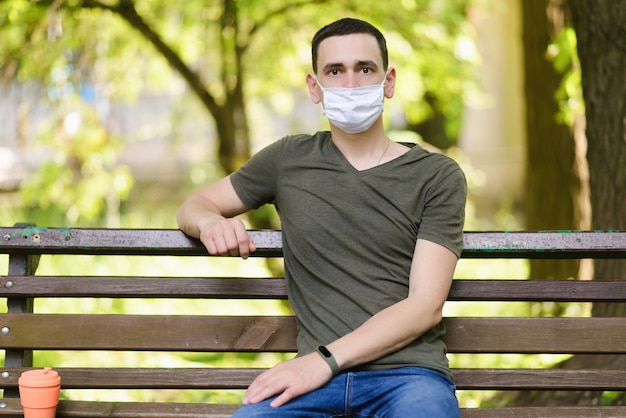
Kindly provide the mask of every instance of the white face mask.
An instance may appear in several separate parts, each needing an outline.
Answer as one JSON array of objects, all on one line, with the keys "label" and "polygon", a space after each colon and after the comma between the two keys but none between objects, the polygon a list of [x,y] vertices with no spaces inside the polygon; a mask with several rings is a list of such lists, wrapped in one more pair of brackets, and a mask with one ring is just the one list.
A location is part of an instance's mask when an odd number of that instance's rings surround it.
[{"label": "white face mask", "polygon": [[347,133],[354,134],[363,132],[372,126],[375,121],[379,118],[383,111],[384,89],[386,78],[382,83],[373,85],[351,88],[324,88],[316,78],[317,83],[322,91],[324,104],[324,114],[331,123]]}]

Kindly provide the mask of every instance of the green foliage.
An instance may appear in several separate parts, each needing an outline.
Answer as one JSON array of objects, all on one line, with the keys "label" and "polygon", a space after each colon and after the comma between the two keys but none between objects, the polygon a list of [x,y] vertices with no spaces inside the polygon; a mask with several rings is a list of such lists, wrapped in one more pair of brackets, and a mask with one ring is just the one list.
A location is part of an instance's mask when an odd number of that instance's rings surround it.
[{"label": "green foliage", "polygon": [[572,127],[576,117],[585,113],[584,100],[582,92],[582,88],[580,64],[577,51],[577,42],[575,30],[571,27],[564,27],[554,38],[548,48],[548,58],[552,60],[555,69],[564,76],[555,94],[555,98],[559,104],[559,114],[556,116],[558,121]]},{"label": "green foliage", "polygon": [[48,221],[60,220],[61,225],[94,224],[108,211],[109,218],[119,216],[119,206],[121,201],[127,198],[133,184],[133,179],[128,167],[117,163],[122,144],[119,139],[110,136],[100,122],[95,110],[72,96],[72,100],[65,100],[65,106],[59,108],[60,112],[53,121],[55,128],[50,130],[54,134],[44,133],[39,137],[39,143],[44,153],[52,156],[23,184],[21,190],[25,207],[34,207],[44,211],[49,217]]},{"label": "green foliage", "polygon": [[[208,92],[219,103],[224,103],[226,93],[245,78],[245,94],[254,97],[304,88],[304,73],[310,70],[310,39],[315,30],[335,19],[346,16],[355,16],[369,20],[380,27],[388,37],[392,63],[400,69],[403,88],[398,90],[398,97],[410,123],[416,123],[439,111],[446,116],[446,127],[453,138],[458,135],[465,91],[472,88],[472,69],[476,59],[472,29],[465,17],[470,0],[427,1],[423,0],[361,1],[244,1],[208,2],[202,1],[168,2],[161,0],[139,0],[132,2],[139,16],[189,69],[198,73]],[[133,99],[141,90],[162,88],[175,79],[171,61],[152,45],[142,32],[108,9],[69,7],[66,3],[34,2],[0,2],[0,15],[7,15],[0,29],[2,37],[11,41],[0,45],[1,62],[15,63],[16,75],[22,80],[40,80],[48,85],[52,69],[70,61],[78,67],[77,76],[101,86],[109,99]],[[426,93],[437,99],[433,102],[424,102]],[[223,5],[230,5],[231,10],[225,10]]]},{"label": "green foliage", "polygon": [[437,112],[444,116],[447,135],[452,141],[447,146],[454,145],[460,132],[465,94],[477,88],[473,80],[473,69],[479,58],[473,43],[474,35],[472,27],[464,18],[464,8],[468,5],[453,1],[448,7],[438,7],[432,4],[417,12],[418,18],[412,15],[400,26],[391,26],[391,22],[385,23],[396,30],[400,38],[393,37],[390,41],[390,47],[398,62],[402,75],[400,81],[402,87],[397,93],[402,102],[409,124],[415,124],[431,118]]}]

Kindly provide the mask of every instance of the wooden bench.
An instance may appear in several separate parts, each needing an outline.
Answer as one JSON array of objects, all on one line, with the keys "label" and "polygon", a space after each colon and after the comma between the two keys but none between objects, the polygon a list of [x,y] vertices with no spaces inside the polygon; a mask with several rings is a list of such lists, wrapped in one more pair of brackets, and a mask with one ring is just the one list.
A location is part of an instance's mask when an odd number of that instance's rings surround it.
[{"label": "wooden bench", "polygon": [[[295,325],[291,315],[242,315],[206,313],[220,299],[228,306],[231,300],[285,300],[286,296],[283,278],[219,277],[204,269],[192,277],[118,276],[102,275],[89,269],[92,258],[87,258],[85,271],[73,271],[80,263],[72,264],[69,273],[52,277],[35,275],[39,260],[62,256],[78,260],[85,255],[95,255],[114,263],[136,256],[206,261],[208,267],[211,260],[199,242],[175,230],[82,229],[48,228],[21,225],[0,228],[0,254],[8,254],[8,275],[0,277],[0,297],[7,299],[8,312],[0,315],[0,339],[6,361],[0,372],[0,387],[5,391],[0,403],[0,416],[22,416],[16,385],[21,372],[33,367],[33,357],[49,351],[70,352],[135,352],[148,359],[164,352],[205,355],[208,360],[218,357],[215,353],[289,353],[294,351]],[[236,358],[231,364],[193,363],[191,367],[166,364],[141,367],[105,359],[106,364],[47,364],[60,372],[63,389],[125,390],[148,389],[155,391],[149,401],[131,402],[126,399],[99,401],[79,400],[63,394],[57,417],[143,417],[166,418],[195,417],[228,417],[237,408],[236,404],[179,401],[182,391],[245,389],[262,368],[242,367]],[[445,317],[448,333],[446,340],[450,353],[542,354],[626,354],[626,317],[590,317],[585,314],[574,317],[482,316]],[[626,258],[626,232],[466,232],[463,258],[478,258],[487,263],[502,259],[547,258]],[[481,301],[505,304],[522,301],[595,302],[624,303],[626,299],[626,277],[603,277],[593,281],[557,280],[488,280],[466,277],[456,279],[448,298],[454,304]],[[475,367],[453,369],[459,390],[626,391],[626,370],[480,367],[478,360]],[[198,312],[181,314],[173,306],[171,312],[121,314],[103,311],[62,313],[42,312],[38,306],[46,301],[63,302],[73,300],[104,300],[113,305],[121,300],[203,301]],[[462,405],[462,417],[626,417],[626,406],[489,408]],[[280,231],[250,231],[258,249],[254,257],[281,257]],[[162,402],[161,390],[175,390],[174,397]],[[244,260],[221,258],[234,263],[261,263],[262,259]]]}]

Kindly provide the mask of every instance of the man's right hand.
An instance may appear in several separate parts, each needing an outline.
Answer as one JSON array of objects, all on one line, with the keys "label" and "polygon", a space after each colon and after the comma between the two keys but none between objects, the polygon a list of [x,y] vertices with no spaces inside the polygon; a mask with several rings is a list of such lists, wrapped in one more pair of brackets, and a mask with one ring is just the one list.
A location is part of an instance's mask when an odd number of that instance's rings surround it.
[{"label": "man's right hand", "polygon": [[256,251],[256,247],[248,233],[244,224],[241,220],[234,218],[225,218],[208,227],[204,227],[200,232],[200,239],[211,255],[232,256],[239,256],[244,259],[248,258],[251,252]]}]

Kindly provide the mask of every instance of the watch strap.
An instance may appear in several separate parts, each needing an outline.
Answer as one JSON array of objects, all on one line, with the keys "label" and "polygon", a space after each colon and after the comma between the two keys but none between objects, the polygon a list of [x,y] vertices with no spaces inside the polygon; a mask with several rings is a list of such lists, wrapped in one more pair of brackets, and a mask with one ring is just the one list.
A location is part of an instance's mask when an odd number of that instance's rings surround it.
[{"label": "watch strap", "polygon": [[340,369],[336,361],[336,360],[332,354],[325,346],[321,345],[316,350],[329,366],[331,369],[333,377],[340,373]]}]

